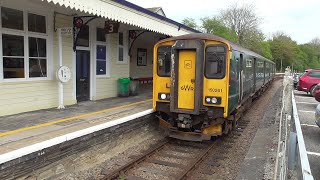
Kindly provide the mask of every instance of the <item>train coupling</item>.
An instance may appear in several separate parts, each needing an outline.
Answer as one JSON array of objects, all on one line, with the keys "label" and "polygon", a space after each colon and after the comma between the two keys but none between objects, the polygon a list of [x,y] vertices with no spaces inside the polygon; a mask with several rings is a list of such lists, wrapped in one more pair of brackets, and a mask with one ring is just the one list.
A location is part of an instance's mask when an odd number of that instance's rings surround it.
[{"label": "train coupling", "polygon": [[190,115],[186,114],[178,114],[177,123],[177,124],[179,128],[190,129],[192,126],[192,120]]},{"label": "train coupling", "polygon": [[221,135],[221,125],[217,125],[203,129],[202,131],[192,132],[188,132],[179,130],[177,127],[174,127],[160,116],[156,116],[159,118],[159,124],[161,128],[165,131],[165,135],[169,137],[171,137],[177,139],[189,141],[203,141],[210,140],[212,136],[216,136]]}]

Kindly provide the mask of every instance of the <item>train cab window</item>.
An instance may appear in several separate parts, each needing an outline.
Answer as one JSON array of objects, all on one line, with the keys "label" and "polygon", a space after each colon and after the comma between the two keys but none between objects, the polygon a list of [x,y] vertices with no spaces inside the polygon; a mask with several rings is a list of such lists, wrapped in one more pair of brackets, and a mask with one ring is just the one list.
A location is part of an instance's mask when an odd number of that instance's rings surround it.
[{"label": "train cab window", "polygon": [[164,77],[168,77],[170,76],[171,64],[171,46],[162,46],[158,48],[157,57],[157,69],[158,75]]},{"label": "train cab window", "polygon": [[222,45],[216,45],[212,46],[208,46],[206,49],[206,58],[205,71],[205,75],[207,78],[216,79],[222,79],[225,75],[225,67],[226,51],[226,47]]}]

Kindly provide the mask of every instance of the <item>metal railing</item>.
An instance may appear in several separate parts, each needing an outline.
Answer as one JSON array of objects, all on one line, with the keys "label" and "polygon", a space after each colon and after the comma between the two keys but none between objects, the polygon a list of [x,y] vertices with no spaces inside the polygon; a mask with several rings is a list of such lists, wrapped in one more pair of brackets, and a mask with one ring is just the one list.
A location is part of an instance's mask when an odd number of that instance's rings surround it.
[{"label": "metal railing", "polygon": [[312,175],[310,167],[306,149],[304,140],[301,127],[297,109],[294,94],[292,90],[292,110],[293,130],[294,131],[290,132],[288,158],[288,169],[296,171],[298,177],[296,178],[303,180],[312,180],[314,179]]}]

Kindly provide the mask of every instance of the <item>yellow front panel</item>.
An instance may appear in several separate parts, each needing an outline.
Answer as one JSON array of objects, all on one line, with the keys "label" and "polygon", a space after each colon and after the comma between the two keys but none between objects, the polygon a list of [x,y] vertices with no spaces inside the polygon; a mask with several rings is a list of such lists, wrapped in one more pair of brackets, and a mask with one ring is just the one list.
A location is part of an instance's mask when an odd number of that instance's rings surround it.
[{"label": "yellow front panel", "polygon": [[[227,45],[228,49],[226,57],[226,66],[225,77],[221,79],[209,79],[205,77],[204,76],[203,89],[203,97],[209,96],[216,97],[221,97],[221,104],[217,105],[213,104],[208,104],[205,102],[205,98],[203,98],[203,104],[206,106],[223,107],[224,109],[224,117],[227,118],[228,114],[228,107],[229,81],[229,69],[230,59],[230,55],[229,50],[230,48],[228,44],[224,44]],[[206,46],[212,45],[221,44],[220,42],[210,41],[206,41]]]},{"label": "yellow front panel", "polygon": [[179,57],[178,64],[179,62],[179,67],[178,72],[179,70],[178,77],[178,108],[181,109],[194,109],[194,88],[195,73],[196,51],[189,51],[183,50],[179,51]]}]

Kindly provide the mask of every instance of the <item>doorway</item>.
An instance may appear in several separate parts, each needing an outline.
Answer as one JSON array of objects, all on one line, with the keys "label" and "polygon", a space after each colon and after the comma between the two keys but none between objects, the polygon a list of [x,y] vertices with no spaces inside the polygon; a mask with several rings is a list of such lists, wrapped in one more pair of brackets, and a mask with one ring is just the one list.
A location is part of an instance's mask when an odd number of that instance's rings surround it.
[{"label": "doorway", "polygon": [[78,102],[90,100],[90,51],[86,50],[77,50],[76,53],[76,98]]}]

